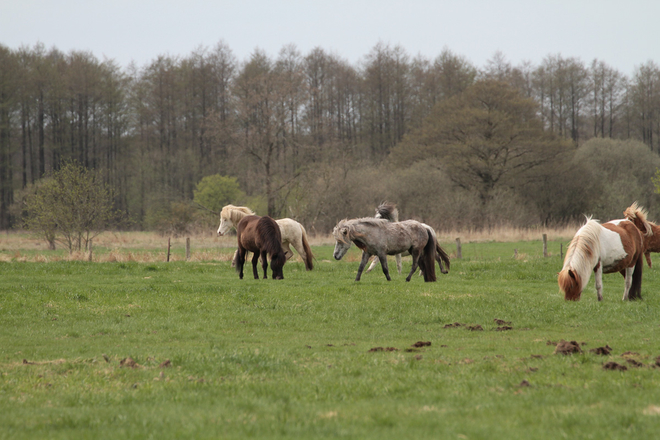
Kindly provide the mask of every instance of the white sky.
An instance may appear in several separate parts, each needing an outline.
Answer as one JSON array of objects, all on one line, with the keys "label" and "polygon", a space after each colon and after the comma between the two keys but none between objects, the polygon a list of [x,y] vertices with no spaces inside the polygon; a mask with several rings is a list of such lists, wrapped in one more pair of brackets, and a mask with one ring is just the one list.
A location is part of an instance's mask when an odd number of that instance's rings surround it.
[{"label": "white sky", "polygon": [[638,65],[651,61],[660,63],[660,0],[466,0],[230,0],[0,0],[0,43],[12,49],[41,42],[48,48],[55,47],[64,52],[75,50],[90,51],[101,60],[109,57],[125,68],[133,59],[141,68],[160,55],[187,56],[202,45],[211,48],[223,40],[240,60],[246,60],[257,47],[275,58],[284,45],[295,44],[305,56],[313,47],[320,47],[355,64],[368,54],[379,41],[393,46],[400,45],[412,56],[420,54],[433,60],[445,47],[482,68],[498,50],[514,65],[526,60],[538,65],[546,56],[560,54],[564,57],[577,57],[587,65],[596,58],[630,76]]}]

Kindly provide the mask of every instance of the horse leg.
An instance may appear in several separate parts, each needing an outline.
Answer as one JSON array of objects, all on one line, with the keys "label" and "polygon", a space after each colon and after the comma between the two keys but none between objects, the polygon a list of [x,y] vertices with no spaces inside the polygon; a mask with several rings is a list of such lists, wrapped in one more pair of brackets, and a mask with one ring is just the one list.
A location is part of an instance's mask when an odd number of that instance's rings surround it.
[{"label": "horse leg", "polygon": [[595,271],[595,286],[596,288],[598,301],[602,301],[602,286],[603,288],[602,281],[602,276],[603,272],[602,268],[602,264],[599,263]]},{"label": "horse leg", "polygon": [[643,266],[643,259],[640,255],[633,270],[631,287],[629,291],[628,300],[642,300],[641,293],[642,278]]},{"label": "horse leg", "polygon": [[242,252],[240,247],[236,250],[235,256],[235,260],[237,268],[239,272],[239,279],[243,279],[244,273],[243,268],[244,270],[245,256],[244,252]]},{"label": "horse leg", "polygon": [[633,273],[635,269],[634,267],[628,267],[621,271],[622,275],[624,275],[625,279],[625,283],[624,292],[622,300],[624,301],[628,300],[633,278]]},{"label": "horse leg", "polygon": [[360,281],[361,275],[371,255],[366,252],[363,251],[362,256],[361,262],[359,266],[357,275],[355,281]]},{"label": "horse leg", "polygon": [[418,267],[418,261],[420,256],[420,252],[411,252],[412,260],[412,267],[410,272],[406,279],[408,283],[411,279],[412,275],[414,274]]},{"label": "horse leg", "polygon": [[260,254],[257,252],[256,251],[253,255],[252,259],[253,273],[255,279],[259,279],[259,277],[258,273],[257,266],[259,259]]},{"label": "horse leg", "polygon": [[386,253],[378,256],[379,261],[381,261],[382,270],[385,275],[387,280],[391,282],[391,278],[389,274],[389,270],[388,265]]},{"label": "horse leg", "polygon": [[396,254],[395,257],[397,269],[399,274],[401,274],[402,270],[401,255],[402,254]]},{"label": "horse leg", "polygon": [[[285,253],[285,255],[287,260],[291,259],[294,255],[294,254],[291,250],[289,244],[289,242],[282,242],[282,247]],[[298,251],[299,253],[301,252],[299,251]]]},{"label": "horse leg", "polygon": [[267,252],[265,251],[261,251],[261,256],[262,266],[264,274],[263,278],[266,279],[267,279],[268,259]]},{"label": "horse leg", "polygon": [[379,257],[377,255],[372,261],[369,267],[367,268],[366,273],[368,273],[372,270],[373,270],[376,265],[379,261]]}]

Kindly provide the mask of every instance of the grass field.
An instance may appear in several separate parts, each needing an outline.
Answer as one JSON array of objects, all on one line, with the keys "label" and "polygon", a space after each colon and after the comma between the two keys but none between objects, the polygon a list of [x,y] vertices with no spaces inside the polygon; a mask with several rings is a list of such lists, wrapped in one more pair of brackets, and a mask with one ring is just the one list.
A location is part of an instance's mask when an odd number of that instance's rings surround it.
[{"label": "grass field", "polygon": [[[315,245],[315,270],[307,273],[300,261],[285,264],[283,281],[251,279],[251,268],[241,281],[227,259],[233,249],[217,243],[205,249],[196,248],[192,260],[185,262],[178,242],[175,261],[164,263],[158,246],[130,250],[133,254],[97,245],[93,262],[69,260],[63,255],[23,244],[20,250],[0,241],[0,438],[168,439],[323,438],[374,439],[429,438],[456,439],[658,438],[660,434],[660,370],[654,367],[660,352],[660,269],[644,269],[643,301],[622,303],[623,277],[604,275],[604,300],[598,304],[592,279],[580,302],[565,303],[555,281],[562,264],[558,240],[549,242],[550,257],[543,259],[541,241],[497,242],[479,241],[463,243],[463,259],[452,259],[451,272],[430,284],[415,276],[409,284],[396,272],[388,283],[379,268],[354,283],[359,255],[354,247],[342,262],[333,261],[331,245]],[[557,341],[577,341],[583,352],[570,355],[554,354]],[[589,351],[608,346],[612,352],[604,355]],[[456,250],[452,241],[442,243],[451,254]],[[612,361],[626,370],[603,368]],[[404,273],[411,266],[404,258]]]}]

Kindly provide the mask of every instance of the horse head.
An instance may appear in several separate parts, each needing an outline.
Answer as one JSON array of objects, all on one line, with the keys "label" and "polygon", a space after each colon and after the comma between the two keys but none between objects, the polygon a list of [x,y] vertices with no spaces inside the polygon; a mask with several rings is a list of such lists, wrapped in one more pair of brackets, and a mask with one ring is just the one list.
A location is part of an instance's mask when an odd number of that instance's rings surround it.
[{"label": "horse head", "polygon": [[220,224],[218,229],[217,232],[218,235],[222,236],[228,232],[231,228],[235,226],[229,217],[225,215],[226,213],[224,209],[223,210],[220,215]]},{"label": "horse head", "polygon": [[344,219],[337,224],[333,230],[333,236],[336,241],[335,247],[333,255],[336,260],[340,260],[346,253],[352,244],[350,234],[351,236],[349,227],[345,223]]},{"label": "horse head", "polygon": [[249,208],[245,207],[241,207],[235,206],[230,204],[223,207],[221,211],[220,216],[221,221],[218,229],[217,234],[221,236],[227,233],[232,227],[236,227],[239,221],[244,217],[248,215],[255,215],[255,212]]}]

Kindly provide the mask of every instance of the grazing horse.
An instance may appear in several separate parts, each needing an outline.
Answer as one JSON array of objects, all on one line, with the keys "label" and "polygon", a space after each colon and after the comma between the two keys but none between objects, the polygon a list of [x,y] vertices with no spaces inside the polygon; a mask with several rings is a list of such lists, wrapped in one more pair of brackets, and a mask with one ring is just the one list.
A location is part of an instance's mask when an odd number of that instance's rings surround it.
[{"label": "grazing horse", "polygon": [[647,211],[635,202],[624,211],[624,217],[633,222],[642,233],[643,234],[645,250],[644,253],[648,267],[652,267],[650,252],[660,252],[660,226],[659,226],[652,222],[647,220]]},{"label": "grazing horse", "polygon": [[558,273],[558,285],[565,295],[565,300],[579,300],[582,292],[589,280],[592,269],[595,273],[595,285],[597,293],[598,301],[602,301],[602,274],[620,272],[625,278],[625,285],[623,300],[634,299],[641,299],[641,290],[644,246],[642,234],[633,222],[625,219],[612,221],[602,224],[588,217],[586,224],[579,229],[571,241],[569,245],[562,270]]},{"label": "grazing horse", "polygon": [[267,278],[268,258],[269,255],[271,259],[271,266],[273,279],[283,279],[283,267],[286,261],[286,257],[281,244],[281,235],[280,230],[276,222],[271,218],[267,216],[262,217],[254,215],[250,215],[245,217],[238,222],[237,228],[237,234],[238,250],[235,257],[236,265],[236,269],[239,273],[239,278],[243,280],[243,270],[245,259],[246,251],[250,251],[254,253],[252,260],[254,278],[259,279],[257,265],[260,255],[265,279]]},{"label": "grazing horse", "polygon": [[[430,226],[424,223],[422,223],[434,236],[436,240],[436,260],[440,267],[441,272],[446,275],[449,271],[450,265],[449,256],[441,247],[437,241],[437,235],[434,229]],[[394,204],[387,202],[382,202],[376,209],[376,213],[375,218],[383,218],[392,222],[399,222],[398,210]],[[400,274],[402,269],[401,260],[401,256],[405,256],[409,255],[408,251],[403,253],[395,255],[398,273]],[[378,255],[376,256],[366,271],[368,273],[374,268],[379,261]],[[446,270],[442,263],[446,264]],[[420,276],[424,273],[420,271]]]},{"label": "grazing horse", "polygon": [[[306,230],[301,224],[294,220],[289,218],[276,220],[280,229],[282,240],[282,245],[288,260],[294,255],[289,246],[293,246],[301,256],[307,270],[313,270],[313,255],[307,237]],[[242,218],[248,215],[256,215],[253,211],[246,207],[240,207],[232,205],[226,205],[222,210],[220,215],[221,221],[216,234],[223,235],[229,231],[232,227],[235,227]]]},{"label": "grazing horse", "polygon": [[333,257],[339,261],[346,253],[353,242],[363,251],[362,258],[355,281],[359,281],[362,273],[370,257],[374,255],[378,255],[384,273],[388,281],[391,281],[387,263],[387,255],[395,255],[408,250],[412,257],[412,269],[405,281],[409,281],[418,267],[423,271],[425,282],[436,281],[435,265],[436,242],[432,233],[419,222],[412,220],[394,223],[384,219],[368,218],[360,218],[349,220],[343,219],[333,228],[333,235],[336,241]]}]

